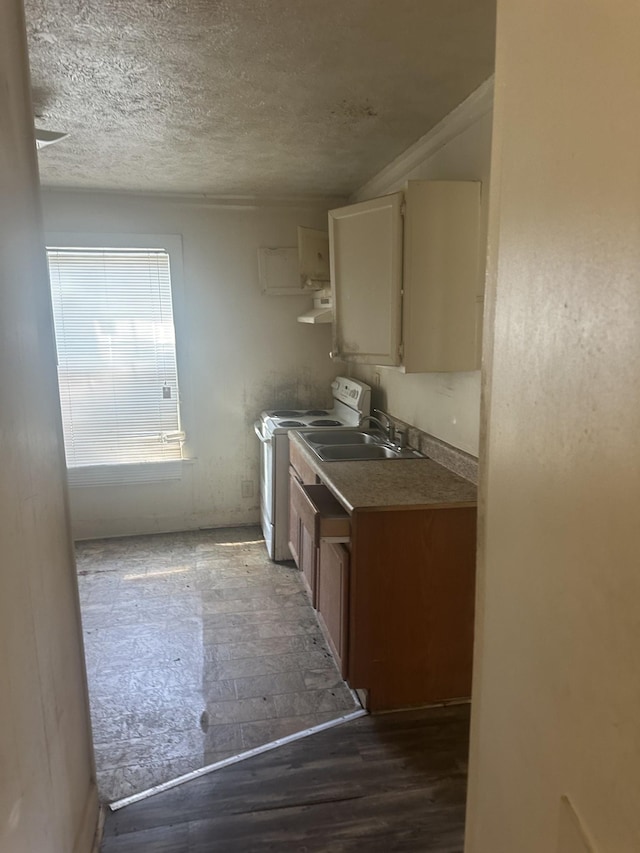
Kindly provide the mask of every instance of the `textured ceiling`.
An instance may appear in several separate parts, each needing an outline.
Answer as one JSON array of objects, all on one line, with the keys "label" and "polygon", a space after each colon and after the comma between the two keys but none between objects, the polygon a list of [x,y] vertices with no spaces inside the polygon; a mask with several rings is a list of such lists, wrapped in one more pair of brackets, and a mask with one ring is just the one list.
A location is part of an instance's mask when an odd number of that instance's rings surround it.
[{"label": "textured ceiling", "polygon": [[39,157],[42,182],[49,186],[243,195],[349,194],[431,128],[493,72],[495,0],[196,0],[25,0],[36,120],[38,127],[69,132],[68,138],[43,150]]}]

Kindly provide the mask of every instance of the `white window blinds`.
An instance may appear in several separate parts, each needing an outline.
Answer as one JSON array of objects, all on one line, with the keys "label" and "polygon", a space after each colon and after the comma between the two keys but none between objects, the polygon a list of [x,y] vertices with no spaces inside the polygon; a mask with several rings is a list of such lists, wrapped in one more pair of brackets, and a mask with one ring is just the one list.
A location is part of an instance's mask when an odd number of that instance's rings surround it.
[{"label": "white window blinds", "polygon": [[169,256],[164,249],[48,248],[48,255],[58,359],[58,370],[67,466],[70,470],[98,466],[118,466],[179,460],[182,452]]}]

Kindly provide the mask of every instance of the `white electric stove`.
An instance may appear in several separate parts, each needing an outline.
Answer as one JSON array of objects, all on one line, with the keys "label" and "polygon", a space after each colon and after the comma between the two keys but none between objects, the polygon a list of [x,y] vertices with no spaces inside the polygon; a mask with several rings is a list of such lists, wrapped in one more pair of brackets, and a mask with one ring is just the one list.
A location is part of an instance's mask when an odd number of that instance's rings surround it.
[{"label": "white electric stove", "polygon": [[288,544],[289,534],[289,430],[314,427],[325,429],[357,425],[362,417],[370,413],[371,390],[368,385],[350,378],[337,377],[332,384],[333,405],[331,409],[313,408],[299,410],[284,408],[264,411],[253,426],[261,443],[261,473],[260,477],[261,523],[267,549],[271,559],[277,561],[292,559]]}]

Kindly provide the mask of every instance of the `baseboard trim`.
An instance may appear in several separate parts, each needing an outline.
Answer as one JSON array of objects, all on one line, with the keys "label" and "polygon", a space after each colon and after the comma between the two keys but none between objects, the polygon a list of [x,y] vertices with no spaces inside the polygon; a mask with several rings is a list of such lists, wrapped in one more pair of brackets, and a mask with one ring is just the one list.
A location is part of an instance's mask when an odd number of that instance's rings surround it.
[{"label": "baseboard trim", "polygon": [[94,853],[99,853],[99,849],[104,818],[103,811],[99,804],[97,786],[92,780],[86,799],[80,827],[77,833],[72,853],[86,853],[90,851]]},{"label": "baseboard trim", "polygon": [[106,808],[100,804],[99,808],[98,819],[91,853],[100,853],[101,844],[102,844],[106,814]]},{"label": "baseboard trim", "polygon": [[183,520],[171,520],[153,527],[144,525],[137,525],[127,530],[123,528],[94,529],[86,530],[84,527],[72,530],[72,537],[75,543],[103,539],[113,539],[144,536],[205,531],[215,531],[227,528],[242,528],[259,527],[261,521],[257,517],[256,520],[237,522],[190,525]]}]

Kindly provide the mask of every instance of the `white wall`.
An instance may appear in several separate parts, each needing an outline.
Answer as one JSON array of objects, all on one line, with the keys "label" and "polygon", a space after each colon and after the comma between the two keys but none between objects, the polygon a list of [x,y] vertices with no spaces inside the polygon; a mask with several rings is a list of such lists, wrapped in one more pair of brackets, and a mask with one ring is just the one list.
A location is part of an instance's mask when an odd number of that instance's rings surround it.
[{"label": "white wall", "polygon": [[640,297],[640,19],[636,0],[562,0],[499,0],[488,295],[496,313],[493,349],[487,348],[486,434],[481,457],[481,545],[467,843],[467,853],[629,853],[640,850]]},{"label": "white wall", "polygon": [[0,5],[0,300],[0,445],[2,456],[0,488],[0,853],[89,853],[97,819],[97,797],[93,776],[91,743],[73,551],[69,533],[53,338],[41,221],[21,2],[6,0]]},{"label": "white wall", "polygon": [[[481,241],[485,243],[488,205],[492,117],[491,113],[492,85],[488,83],[483,86],[417,144],[356,193],[352,200],[359,201],[401,189],[405,181],[412,179],[453,180],[478,180],[482,182]],[[379,379],[379,389],[374,391],[374,405],[469,453],[478,455],[480,395],[480,372],[437,374],[404,374],[395,369],[354,365],[351,374],[375,386]],[[482,295],[484,282],[484,264],[481,265],[477,291]]]},{"label": "white wall", "polygon": [[[330,402],[330,383],[339,369],[329,361],[330,328],[297,323],[296,316],[311,307],[311,296],[263,296],[258,285],[257,247],[297,245],[296,225],[326,228],[326,204],[294,208],[285,204],[259,207],[214,206],[195,200],[44,191],[45,224],[48,231],[181,234],[183,239],[184,290],[176,305],[177,341],[183,417],[192,463],[186,464],[182,481],[121,487],[101,486],[72,489],[71,501],[74,535],[79,538],[253,523],[259,519],[259,492],[258,442],[251,425],[263,409],[277,405],[318,405]],[[241,498],[242,480],[253,482],[253,498]]]}]

